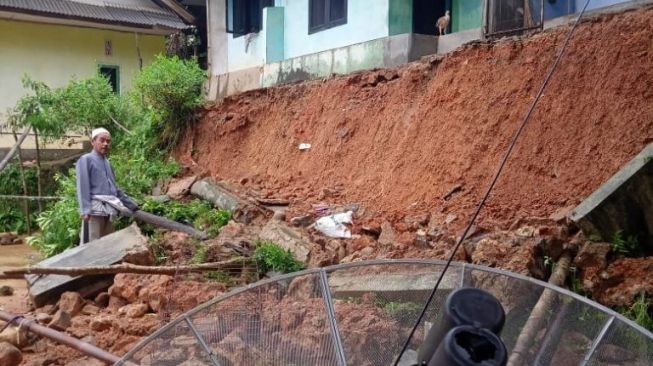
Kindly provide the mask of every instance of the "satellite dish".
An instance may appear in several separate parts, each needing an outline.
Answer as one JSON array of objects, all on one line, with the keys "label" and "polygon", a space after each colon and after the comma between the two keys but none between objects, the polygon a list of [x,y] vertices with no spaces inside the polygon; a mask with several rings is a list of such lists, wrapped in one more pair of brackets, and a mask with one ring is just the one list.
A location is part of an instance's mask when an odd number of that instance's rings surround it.
[{"label": "satellite dish", "polygon": [[[307,270],[264,280],[216,298],[189,311],[152,334],[127,353],[116,365],[136,364],[157,366],[242,365],[337,365],[377,366],[393,364],[446,262],[437,260],[380,260],[345,264]],[[456,289],[468,287],[484,290],[498,299],[505,312],[505,321],[499,335],[510,357],[536,304],[546,298],[546,306],[537,323],[538,327],[530,338],[526,354],[522,354],[523,365],[649,365],[653,359],[653,334],[610,309],[564,289],[521,275],[491,268],[453,262],[400,364],[410,364],[432,327],[441,323],[446,312],[442,311],[447,296]]]}]

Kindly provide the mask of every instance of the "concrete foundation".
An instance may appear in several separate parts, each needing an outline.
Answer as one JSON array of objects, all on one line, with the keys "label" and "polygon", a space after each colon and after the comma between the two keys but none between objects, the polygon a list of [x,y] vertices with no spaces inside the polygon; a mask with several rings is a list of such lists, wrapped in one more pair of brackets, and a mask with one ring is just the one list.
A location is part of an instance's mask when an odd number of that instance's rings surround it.
[{"label": "concrete foundation", "polygon": [[637,238],[639,243],[653,250],[653,144],[649,144],[645,149],[574,209],[569,218],[579,225],[586,234],[600,236],[602,240],[609,241],[618,231],[622,231],[623,239],[633,236]]}]

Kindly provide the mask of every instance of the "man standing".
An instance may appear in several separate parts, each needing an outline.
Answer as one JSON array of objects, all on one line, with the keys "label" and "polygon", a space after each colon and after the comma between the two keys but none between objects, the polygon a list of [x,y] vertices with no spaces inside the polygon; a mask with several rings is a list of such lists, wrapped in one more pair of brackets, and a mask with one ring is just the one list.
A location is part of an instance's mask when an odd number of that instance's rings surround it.
[{"label": "man standing", "polygon": [[113,232],[113,219],[119,212],[134,211],[139,209],[138,205],[127,195],[118,188],[115,182],[115,176],[110,162],[106,159],[111,147],[111,137],[109,131],[103,128],[97,128],[92,131],[91,137],[92,151],[82,156],[76,164],[77,184],[77,192],[82,222],[81,239],[81,244],[84,244]]}]

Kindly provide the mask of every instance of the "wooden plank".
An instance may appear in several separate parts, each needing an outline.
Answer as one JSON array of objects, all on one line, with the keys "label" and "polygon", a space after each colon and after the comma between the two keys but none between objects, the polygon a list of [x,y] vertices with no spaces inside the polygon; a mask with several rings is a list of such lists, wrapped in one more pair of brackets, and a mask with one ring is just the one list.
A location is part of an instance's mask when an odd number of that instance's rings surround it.
[{"label": "wooden plank", "polygon": [[[126,228],[81,246],[74,247],[41,262],[35,265],[41,267],[71,267],[88,266],[109,265],[121,262],[127,253],[136,250],[147,250],[147,240],[141,233],[138,227],[134,224]],[[24,276],[30,287],[29,292],[30,296],[37,307],[41,306],[65,291],[80,289],[95,281],[87,276],[79,276],[73,277],[62,275],[47,275],[43,276],[31,275]]]}]

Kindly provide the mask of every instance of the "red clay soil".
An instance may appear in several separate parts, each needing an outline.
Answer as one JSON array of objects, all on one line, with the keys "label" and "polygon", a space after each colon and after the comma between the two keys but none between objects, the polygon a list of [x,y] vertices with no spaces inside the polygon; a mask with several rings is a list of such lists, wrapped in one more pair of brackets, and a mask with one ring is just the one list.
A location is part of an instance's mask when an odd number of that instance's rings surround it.
[{"label": "red clay soil", "polygon": [[[242,183],[267,195],[291,199],[292,212],[310,209],[309,203],[360,203],[369,211],[395,220],[416,212],[433,213],[440,218],[455,212],[460,219],[455,223],[460,229],[482,196],[516,129],[524,117],[570,27],[564,26],[532,37],[468,45],[441,59],[422,60],[402,67],[249,92],[229,98],[205,111],[198,125],[183,138],[176,151],[176,158],[194,172]],[[505,225],[520,217],[546,217],[560,208],[575,205],[603,183],[653,139],[653,8],[613,15],[607,15],[585,22],[578,28],[561,63],[518,144],[480,219]],[[464,190],[445,202],[441,197],[459,183]],[[309,151],[299,151],[298,143],[311,143]]]}]

